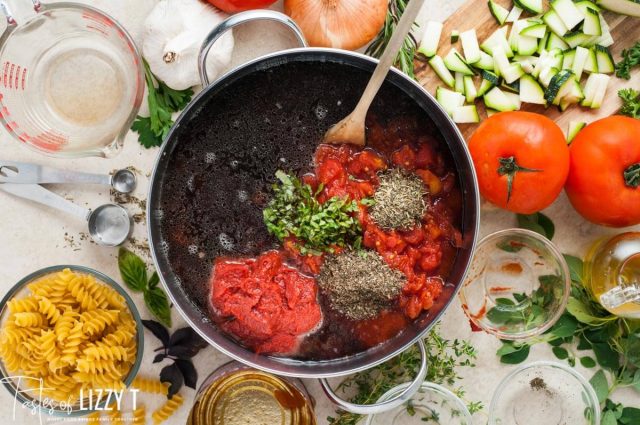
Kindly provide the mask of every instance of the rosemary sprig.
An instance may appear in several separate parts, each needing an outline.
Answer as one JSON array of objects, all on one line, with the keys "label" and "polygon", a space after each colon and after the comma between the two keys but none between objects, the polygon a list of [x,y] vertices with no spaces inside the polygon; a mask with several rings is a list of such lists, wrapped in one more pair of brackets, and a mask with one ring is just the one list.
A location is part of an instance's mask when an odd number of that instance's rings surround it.
[{"label": "rosemary sprig", "polygon": [[[356,374],[345,379],[338,387],[338,391],[356,394],[349,401],[359,404],[372,404],[387,391],[398,385],[412,380],[420,365],[420,355],[418,349],[414,346],[392,359],[378,366]],[[461,378],[458,372],[458,367],[474,367],[477,354],[476,349],[466,341],[445,339],[440,334],[437,326],[429,334],[424,341],[426,345],[429,365],[426,381],[444,384],[453,388]],[[338,411],[336,416],[327,418],[330,425],[355,425],[361,421],[363,416],[342,411]],[[482,409],[483,405],[479,402],[470,402],[467,406],[472,414]],[[461,387],[453,391],[460,397],[464,397],[464,391]],[[412,406],[408,404],[407,409],[411,413]]]},{"label": "rosemary sprig", "polygon": [[[384,51],[409,1],[410,0],[389,0],[389,5],[388,12],[383,27],[374,40],[365,51],[366,54],[376,58],[380,57]],[[411,32],[406,38],[398,54],[396,61],[396,66],[403,72],[413,79],[417,79],[414,72],[414,60],[417,47],[417,41]]]}]

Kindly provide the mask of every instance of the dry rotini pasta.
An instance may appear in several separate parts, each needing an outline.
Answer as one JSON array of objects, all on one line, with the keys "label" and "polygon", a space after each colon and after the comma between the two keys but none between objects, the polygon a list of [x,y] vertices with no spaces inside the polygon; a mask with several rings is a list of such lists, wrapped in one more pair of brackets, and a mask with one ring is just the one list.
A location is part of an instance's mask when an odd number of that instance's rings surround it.
[{"label": "dry rotini pasta", "polygon": [[139,407],[133,410],[131,420],[131,424],[134,425],[143,425],[145,424],[146,416],[146,409],[144,405],[140,405]]},{"label": "dry rotini pasta", "polygon": [[124,297],[111,287],[98,281],[91,275],[67,269],[47,275],[28,285],[29,293],[26,297],[12,299],[7,303],[8,315],[0,332],[0,357],[9,372],[33,378],[31,386],[39,386],[38,379],[42,379],[44,388],[43,395],[59,401],[78,400],[81,390],[98,389],[124,389],[123,381],[136,359],[136,323],[126,305]]},{"label": "dry rotini pasta", "polygon": [[166,401],[160,408],[153,412],[152,417],[154,425],[157,425],[165,421],[174,414],[177,409],[181,406],[184,400],[179,394],[175,394],[172,398]]},{"label": "dry rotini pasta", "polygon": [[168,389],[168,384],[162,382],[157,379],[151,379],[138,376],[132,381],[131,388],[137,389],[142,392],[158,394],[167,395]]}]

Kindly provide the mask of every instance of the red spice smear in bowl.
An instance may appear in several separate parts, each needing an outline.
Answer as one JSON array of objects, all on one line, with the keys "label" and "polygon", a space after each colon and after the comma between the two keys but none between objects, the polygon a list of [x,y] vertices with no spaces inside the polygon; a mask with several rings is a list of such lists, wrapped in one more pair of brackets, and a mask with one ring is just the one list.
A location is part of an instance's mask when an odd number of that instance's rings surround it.
[{"label": "red spice smear in bowl", "polygon": [[317,286],[314,279],[285,264],[282,254],[277,251],[269,251],[254,259],[217,259],[211,281],[211,302],[213,307],[220,315],[232,319],[219,324],[224,330],[234,335],[257,352],[266,352],[280,354],[286,354],[295,352],[302,336],[317,328],[322,320],[321,310],[317,300]]}]

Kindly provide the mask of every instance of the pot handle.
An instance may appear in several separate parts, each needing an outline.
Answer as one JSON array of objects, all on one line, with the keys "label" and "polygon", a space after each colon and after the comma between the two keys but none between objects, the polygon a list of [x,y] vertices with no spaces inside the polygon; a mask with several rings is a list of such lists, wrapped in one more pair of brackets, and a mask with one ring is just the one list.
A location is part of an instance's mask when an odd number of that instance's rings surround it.
[{"label": "pot handle", "polygon": [[416,344],[420,350],[421,358],[421,364],[416,377],[410,385],[397,396],[384,402],[367,405],[354,404],[341,399],[333,390],[325,378],[319,379],[321,385],[328,398],[341,409],[354,414],[369,415],[381,413],[395,408],[400,406],[411,399],[418,391],[425,380],[427,372],[427,355],[425,346],[423,341],[420,338]]},{"label": "pot handle", "polygon": [[280,23],[292,31],[296,37],[296,40],[300,43],[301,47],[308,47],[307,43],[301,30],[295,22],[288,16],[282,13],[270,10],[250,10],[233,15],[222,22],[207,35],[201,47],[198,57],[198,68],[202,86],[205,87],[210,84],[206,69],[206,61],[210,50],[214,43],[226,32],[234,27],[248,22],[260,20],[274,21]]}]

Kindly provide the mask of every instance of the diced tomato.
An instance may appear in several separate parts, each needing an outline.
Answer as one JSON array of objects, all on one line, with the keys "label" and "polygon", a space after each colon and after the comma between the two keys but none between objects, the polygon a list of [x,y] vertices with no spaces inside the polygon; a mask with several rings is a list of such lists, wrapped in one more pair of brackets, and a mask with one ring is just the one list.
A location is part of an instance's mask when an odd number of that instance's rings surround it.
[{"label": "diced tomato", "polygon": [[402,167],[409,170],[414,170],[416,166],[416,154],[414,150],[408,145],[404,145],[398,150],[392,154],[392,160],[394,164]]},{"label": "diced tomato", "polygon": [[429,143],[421,143],[419,149],[417,150],[415,163],[417,168],[422,169],[426,169],[433,165],[435,160],[436,155],[433,149]]},{"label": "diced tomato", "polygon": [[439,177],[434,174],[430,171],[425,169],[419,169],[414,171],[423,181],[428,188],[429,194],[433,195],[437,195],[441,193],[443,188],[443,184],[440,180]]},{"label": "diced tomato", "polygon": [[366,178],[375,176],[377,172],[386,168],[386,163],[382,157],[370,150],[365,150],[355,154],[353,159],[349,164],[348,169],[351,174],[359,178]]},{"label": "diced tomato", "polygon": [[406,315],[411,319],[416,319],[423,310],[422,305],[420,298],[416,296],[413,296],[409,298],[404,310]]},{"label": "diced tomato", "polygon": [[420,244],[424,239],[424,234],[421,226],[415,226],[411,231],[402,232],[402,236],[405,241],[410,244],[415,245]]},{"label": "diced tomato", "polygon": [[346,173],[344,168],[342,164],[336,160],[332,159],[328,159],[318,168],[317,172],[318,180],[324,184],[328,184],[335,180],[342,182],[346,179]]}]

